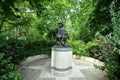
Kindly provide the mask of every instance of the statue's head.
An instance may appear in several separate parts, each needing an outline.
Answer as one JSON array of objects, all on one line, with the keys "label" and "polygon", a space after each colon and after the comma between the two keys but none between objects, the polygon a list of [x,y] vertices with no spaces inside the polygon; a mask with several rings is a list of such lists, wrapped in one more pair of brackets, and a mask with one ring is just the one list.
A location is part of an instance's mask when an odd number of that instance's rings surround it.
[{"label": "statue's head", "polygon": [[62,27],[64,27],[63,23],[60,22],[59,25],[60,29]]}]

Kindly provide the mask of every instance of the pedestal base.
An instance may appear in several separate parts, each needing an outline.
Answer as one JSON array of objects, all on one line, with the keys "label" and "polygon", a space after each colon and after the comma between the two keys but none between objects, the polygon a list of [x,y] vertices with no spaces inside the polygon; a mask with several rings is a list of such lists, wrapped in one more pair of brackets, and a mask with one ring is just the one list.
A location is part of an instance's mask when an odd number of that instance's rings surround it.
[{"label": "pedestal base", "polygon": [[[74,66],[70,74],[66,76],[57,76],[53,74],[52,74],[48,71],[43,71],[40,76],[39,80],[86,80],[84,76],[77,67]],[[60,74],[59,73],[59,75],[60,75]]]},{"label": "pedestal base", "polygon": [[52,48],[52,52],[51,59],[52,57],[51,62],[51,73],[58,76],[66,76],[70,74],[71,74],[72,66],[72,48],[68,47],[59,47],[55,46],[53,47]]}]

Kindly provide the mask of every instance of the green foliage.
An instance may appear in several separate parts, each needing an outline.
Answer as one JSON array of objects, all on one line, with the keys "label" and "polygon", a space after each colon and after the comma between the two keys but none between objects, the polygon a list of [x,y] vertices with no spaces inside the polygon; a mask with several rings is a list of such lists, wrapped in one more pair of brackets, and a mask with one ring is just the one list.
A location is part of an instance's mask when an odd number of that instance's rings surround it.
[{"label": "green foliage", "polygon": [[94,40],[88,42],[87,44],[86,42],[86,48],[87,50],[91,48],[99,45],[99,44],[96,39],[92,39]]},{"label": "green foliage", "polygon": [[91,57],[93,57],[100,60],[104,62],[107,62],[108,60],[108,53],[109,55],[113,54],[113,48],[116,46],[112,43],[107,41],[104,37],[101,37],[97,39],[97,43],[99,44],[88,49],[89,52]]},{"label": "green foliage", "polygon": [[5,54],[4,53],[0,53],[0,80],[23,80],[21,75],[20,74],[16,69],[14,64],[12,63],[11,62],[11,57],[5,58]]},{"label": "green foliage", "polygon": [[25,48],[26,54],[24,55],[29,56],[30,56],[42,54],[50,54],[51,48],[54,44],[54,42],[50,41],[52,42],[48,41],[37,41],[33,42],[26,44]]},{"label": "green foliage", "polygon": [[[55,28],[58,26],[58,22],[63,22],[65,25],[65,27],[69,33],[69,38],[68,43],[72,46],[73,50],[73,53],[78,55],[81,56],[91,56],[106,62],[104,68],[108,70],[108,75],[110,79],[118,80],[119,78],[119,73],[120,75],[119,69],[120,63],[119,65],[120,51],[120,19],[120,5],[118,1],[119,0],[61,0],[8,0],[3,0],[1,1],[0,2],[0,52],[4,52],[5,53],[5,57],[7,57],[11,56],[11,59],[2,60],[3,62],[6,61],[5,64],[8,61],[10,68],[6,68],[6,70],[12,70],[12,68],[14,72],[11,72],[1,77],[5,80],[9,79],[6,76],[6,75],[12,80],[13,76],[19,76],[19,74],[15,71],[14,71],[13,67],[15,67],[14,64],[17,64],[27,57],[39,54],[50,54],[51,47],[55,44],[55,39],[47,37],[50,36],[48,32],[44,27],[47,26],[51,28]],[[4,70],[4,67],[0,68]]]},{"label": "green foliage", "polygon": [[118,44],[116,44],[112,41],[108,39],[106,37],[102,38],[101,40],[101,38],[98,40],[99,46],[97,46],[91,49],[90,53],[93,55],[91,56],[105,62],[105,66],[104,66],[100,69],[105,70],[107,70],[107,74],[108,72],[107,76],[109,79],[110,80],[119,80],[119,78],[120,70],[119,72],[120,66],[119,68],[120,64],[119,63],[120,59],[119,61],[120,56],[119,53],[120,53],[118,48],[117,47]]},{"label": "green foliage", "polygon": [[111,27],[108,23],[112,22],[110,21],[111,19],[109,9],[109,5],[111,4],[112,0],[106,1],[108,0],[95,0],[97,1],[94,0],[96,4],[94,4],[95,8],[89,18],[89,20],[88,24],[91,29],[90,28],[91,32],[91,36],[94,37],[95,37],[96,32],[99,32],[104,35],[108,34],[110,34],[108,33],[112,31],[112,25]]},{"label": "green foliage", "polygon": [[89,49],[93,47],[98,45],[98,43],[94,41],[89,41],[91,42],[86,43],[80,40],[69,40],[68,42],[71,46],[73,49],[73,54],[75,54],[81,56],[89,56]]},{"label": "green foliage", "polygon": [[[25,50],[25,46],[27,43],[25,41],[21,40],[12,39],[12,38],[8,40],[7,40],[3,38],[3,39],[0,40],[1,45],[0,46],[0,52],[4,52],[6,57],[12,56],[10,57],[12,57],[11,61],[16,64],[19,64],[17,63],[22,62],[20,61],[26,57],[25,52],[26,54]],[[24,57],[23,58],[23,56],[24,56]]]},{"label": "green foliage", "polygon": [[12,39],[12,38],[8,40],[2,39],[0,41],[1,42],[0,49],[1,51],[0,52],[4,52],[6,56],[11,56],[12,58],[12,62],[16,64],[20,64],[18,63],[20,62],[27,57],[30,56],[41,54],[50,54],[51,47],[55,44],[54,43],[53,41],[46,40],[42,39],[44,40],[41,39],[41,41],[33,41],[25,40],[27,41],[22,40]]},{"label": "green foliage", "polygon": [[50,54],[51,46],[55,43],[48,41],[35,41],[33,42],[21,40],[13,39],[12,38],[7,40],[3,38],[1,38],[0,43],[1,43],[0,48],[0,52],[3,52],[6,54],[2,55],[4,54],[0,53],[0,59],[1,63],[0,61],[1,65],[0,67],[1,71],[0,70],[1,74],[0,72],[1,75],[0,76],[1,80],[21,80],[21,78],[20,74],[16,71],[16,67],[15,66],[16,64],[19,65],[19,63],[29,56],[31,56],[41,54]]},{"label": "green foliage", "polygon": [[[120,46],[119,48],[120,44],[120,32],[119,34],[120,28],[120,9],[119,5],[120,6],[119,2],[114,0],[110,0],[109,2],[104,0],[101,0],[97,3],[96,8],[93,13],[93,16],[91,16],[90,27],[93,29],[91,29],[93,32],[93,36],[96,35],[96,37],[98,40],[99,46],[95,47],[90,50],[90,53],[93,53],[92,57],[93,55],[94,57],[99,59],[105,61],[105,64],[104,69],[107,69],[107,73],[109,73],[107,75],[109,79],[110,80],[118,80],[120,79],[119,74],[120,76],[120,70],[119,72],[120,66],[119,68],[120,64]],[[97,31],[97,35],[96,33]],[[102,33],[102,37],[101,35]],[[102,4],[103,3],[105,4]]]},{"label": "green foliage", "polygon": [[[28,39],[34,41],[41,39],[43,39],[47,40],[47,35],[46,37],[47,32],[44,27],[44,26],[48,26],[52,28],[58,27],[57,26],[58,22],[62,22],[61,21],[65,24],[66,29],[72,34],[70,34],[72,39],[81,39],[87,42],[91,40],[91,36],[89,28],[86,25],[88,21],[90,13],[91,14],[95,7],[91,4],[93,4],[92,0],[82,1],[71,1],[66,0],[62,1],[54,0],[56,1],[49,0],[41,1],[37,1],[37,4],[36,1],[27,0],[19,1],[21,0],[15,1],[17,0],[10,2],[6,1],[2,1],[1,6],[1,11],[3,11],[4,15],[3,16],[1,12],[0,14],[1,14],[1,27],[2,32],[0,35],[4,35],[7,37],[12,38],[25,40]],[[5,3],[7,3],[8,7],[9,8],[5,8],[10,10],[6,10],[9,11],[8,13],[4,12],[6,11],[4,8],[2,8],[3,7],[6,5]],[[9,17],[7,16],[5,18],[3,17],[8,14],[11,18],[7,18]],[[2,22],[6,23],[7,24],[2,24]],[[10,11],[12,14],[9,14]],[[15,17],[15,16],[17,16],[19,17]],[[15,15],[13,16],[11,15]]]},{"label": "green foliage", "polygon": [[69,40],[68,43],[72,46],[73,50],[73,54],[76,54],[80,56],[88,56],[88,53],[86,51],[86,47],[84,42],[79,40]]},{"label": "green foliage", "polygon": [[119,80],[120,78],[119,74],[120,76],[120,70],[119,72],[120,68],[120,62],[119,64],[120,60],[120,32],[119,34],[120,28],[120,6],[119,8],[120,4],[116,3],[118,2],[112,1],[111,5],[110,6],[110,10],[111,20],[113,28],[113,32],[112,32],[108,35],[105,37],[115,45],[113,50],[113,54],[110,56],[109,57],[109,61],[106,63],[105,68],[108,69],[108,76],[110,80],[113,79],[111,80],[115,79],[113,80]]}]

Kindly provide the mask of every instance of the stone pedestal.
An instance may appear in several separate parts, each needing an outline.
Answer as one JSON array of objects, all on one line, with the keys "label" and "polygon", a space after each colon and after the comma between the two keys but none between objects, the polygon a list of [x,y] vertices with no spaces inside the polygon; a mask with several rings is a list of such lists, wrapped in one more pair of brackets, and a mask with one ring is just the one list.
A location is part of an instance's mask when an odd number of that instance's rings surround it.
[{"label": "stone pedestal", "polygon": [[58,76],[66,76],[70,74],[71,74],[72,68],[72,48],[68,47],[59,47],[56,46],[52,47],[51,64],[51,73]]}]

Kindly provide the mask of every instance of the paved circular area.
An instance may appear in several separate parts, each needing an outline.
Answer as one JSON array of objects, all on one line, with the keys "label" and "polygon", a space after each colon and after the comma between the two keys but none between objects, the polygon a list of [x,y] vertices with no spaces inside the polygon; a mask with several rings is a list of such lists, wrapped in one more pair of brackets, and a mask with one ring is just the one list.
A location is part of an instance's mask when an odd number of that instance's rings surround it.
[{"label": "paved circular area", "polygon": [[80,60],[73,59],[72,70],[72,71],[70,76],[66,76],[62,77],[52,75],[50,71],[51,71],[51,59],[47,56],[40,57],[36,56],[37,57],[29,57],[26,61],[21,64],[18,70],[20,71],[25,80],[106,80],[105,76],[104,78],[104,73],[100,70],[96,69],[93,65],[87,62]]}]

